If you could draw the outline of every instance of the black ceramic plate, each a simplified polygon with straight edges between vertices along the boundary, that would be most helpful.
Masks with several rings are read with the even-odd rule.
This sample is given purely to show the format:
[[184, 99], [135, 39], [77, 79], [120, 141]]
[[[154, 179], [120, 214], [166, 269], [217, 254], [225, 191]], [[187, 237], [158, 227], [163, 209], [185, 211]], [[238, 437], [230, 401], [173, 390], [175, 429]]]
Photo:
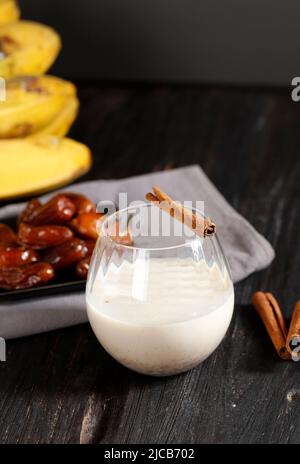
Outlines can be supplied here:
[[33, 288], [17, 290], [7, 291], [0, 291], [0, 303], [3, 302], [13, 300], [20, 300], [26, 298], [30, 298], [48, 296], [61, 294], [66, 293], [70, 293], [79, 292], [85, 290], [86, 282], [85, 280], [79, 280], [77, 281], [66, 282], [60, 283], [55, 283], [43, 286]]
[[[11, 290], [9, 291], [0, 289], [0, 303], [11, 300], [21, 300], [25, 298], [31, 298], [61, 294], [66, 293], [70, 293], [77, 292], [85, 290], [86, 280], [82, 280], [76, 279], [76, 276], [74, 270], [70, 270], [70, 271], [66, 273], [58, 274], [53, 281], [51, 281], [46, 285], [27, 289], [15, 290]], [[7, 220], [3, 221], [8, 225], [15, 228], [16, 218], [12, 217]]]

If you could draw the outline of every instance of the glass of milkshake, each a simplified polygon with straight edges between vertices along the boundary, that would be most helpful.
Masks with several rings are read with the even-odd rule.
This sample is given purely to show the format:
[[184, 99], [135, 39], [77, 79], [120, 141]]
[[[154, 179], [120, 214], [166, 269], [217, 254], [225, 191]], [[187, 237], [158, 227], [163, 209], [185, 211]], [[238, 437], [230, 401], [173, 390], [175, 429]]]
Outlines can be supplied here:
[[[228, 328], [232, 316], [234, 304], [234, 291], [229, 269], [217, 236], [201, 238], [152, 204], [143, 203], [117, 212], [108, 217], [102, 224], [99, 238], [92, 257], [86, 291], [87, 313], [94, 333], [105, 350], [120, 363], [137, 372], [157, 376], [165, 376], [177, 374], [189, 370], [206, 359], [220, 344]], [[116, 237], [116, 229], [118, 235], [128, 234], [128, 227], [133, 239], [133, 246], [123, 244]]]

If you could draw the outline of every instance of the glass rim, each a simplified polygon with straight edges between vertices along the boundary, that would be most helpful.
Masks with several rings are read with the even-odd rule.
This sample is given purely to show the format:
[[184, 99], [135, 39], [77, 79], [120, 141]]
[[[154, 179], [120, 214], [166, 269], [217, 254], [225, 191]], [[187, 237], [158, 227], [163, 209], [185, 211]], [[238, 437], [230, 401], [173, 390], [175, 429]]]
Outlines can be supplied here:
[[[106, 233], [105, 228], [110, 221], [117, 217], [117, 215], [124, 213], [124, 212], [140, 208], [151, 208], [158, 207], [150, 203], [141, 202], [141, 203], [136, 205], [127, 207], [120, 210], [118, 210], [111, 214], [103, 220], [100, 231], [98, 239], [102, 239], [104, 236], [110, 240], [113, 244], [126, 249], [136, 250], [153, 251], [165, 251], [169, 250], [182, 248], [188, 246], [190, 246], [194, 243], [198, 243], [204, 240], [211, 239], [215, 238], [220, 245], [220, 243], [217, 234], [215, 234], [212, 236], [200, 237], [195, 234], [195, 237], [190, 240], [190, 241], [182, 243], [178, 245], [167, 246], [161, 247], [145, 247], [141, 246], [127, 245], [120, 243], [116, 240], [112, 239], [110, 235]], [[201, 213], [197, 208], [193, 208], [185, 207], [188, 209], [199, 214], [205, 219], [206, 216]]]

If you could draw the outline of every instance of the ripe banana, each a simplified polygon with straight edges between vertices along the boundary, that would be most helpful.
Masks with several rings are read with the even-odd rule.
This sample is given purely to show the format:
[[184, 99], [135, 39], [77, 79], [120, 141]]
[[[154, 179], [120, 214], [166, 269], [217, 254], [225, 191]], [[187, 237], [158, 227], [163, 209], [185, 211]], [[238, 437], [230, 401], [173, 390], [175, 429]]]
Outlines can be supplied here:
[[13, 22], [18, 20], [20, 16], [20, 11], [17, 2], [14, 0], [0, 0], [0, 25], [3, 25], [8, 23]]
[[50, 27], [37, 23], [29, 21], [19, 21], [0, 26], [0, 76], [7, 79], [17, 76], [40, 75], [47, 71], [56, 58], [61, 47], [61, 41], [59, 35]]
[[44, 135], [22, 139], [0, 140], [0, 160], [1, 164], [0, 175], [0, 199], [12, 198], [23, 195], [36, 194], [61, 186], [72, 181], [87, 172], [91, 165], [91, 154], [88, 147], [71, 139]]
[[[0, 138], [6, 138], [23, 137], [38, 132], [47, 133], [53, 135], [64, 135], [76, 116], [76, 111], [74, 111], [74, 101], [77, 106], [76, 89], [72, 83], [52, 76], [45, 76], [35, 77], [24, 77], [11, 79], [7, 82], [6, 91], [6, 101], [0, 103]], [[48, 126], [46, 132], [43, 130]], [[70, 105], [72, 106], [70, 115]]]
[[64, 137], [68, 133], [70, 128], [75, 120], [78, 113], [79, 103], [78, 99], [74, 96], [68, 98], [63, 109], [61, 111], [49, 124], [33, 134], [33, 136], [41, 134], [56, 135], [54, 136]]

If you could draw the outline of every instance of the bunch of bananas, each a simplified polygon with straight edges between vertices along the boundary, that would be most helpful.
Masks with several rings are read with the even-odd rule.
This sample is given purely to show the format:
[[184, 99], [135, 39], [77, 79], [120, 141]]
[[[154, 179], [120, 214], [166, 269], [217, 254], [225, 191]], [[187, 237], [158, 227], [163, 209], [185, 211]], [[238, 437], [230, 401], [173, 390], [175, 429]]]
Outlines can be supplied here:
[[[91, 167], [91, 151], [84, 145], [64, 137], [68, 132], [77, 115], [79, 104], [75, 87], [72, 83], [56, 77], [44, 74], [54, 62], [61, 48], [60, 36], [50, 27], [30, 21], [20, 20], [20, 11], [16, 0], [0, 0], [0, 78], [5, 79], [5, 100], [0, 102], [0, 199], [41, 192], [66, 183], [83, 174]], [[28, 179], [23, 173], [28, 172]]]

